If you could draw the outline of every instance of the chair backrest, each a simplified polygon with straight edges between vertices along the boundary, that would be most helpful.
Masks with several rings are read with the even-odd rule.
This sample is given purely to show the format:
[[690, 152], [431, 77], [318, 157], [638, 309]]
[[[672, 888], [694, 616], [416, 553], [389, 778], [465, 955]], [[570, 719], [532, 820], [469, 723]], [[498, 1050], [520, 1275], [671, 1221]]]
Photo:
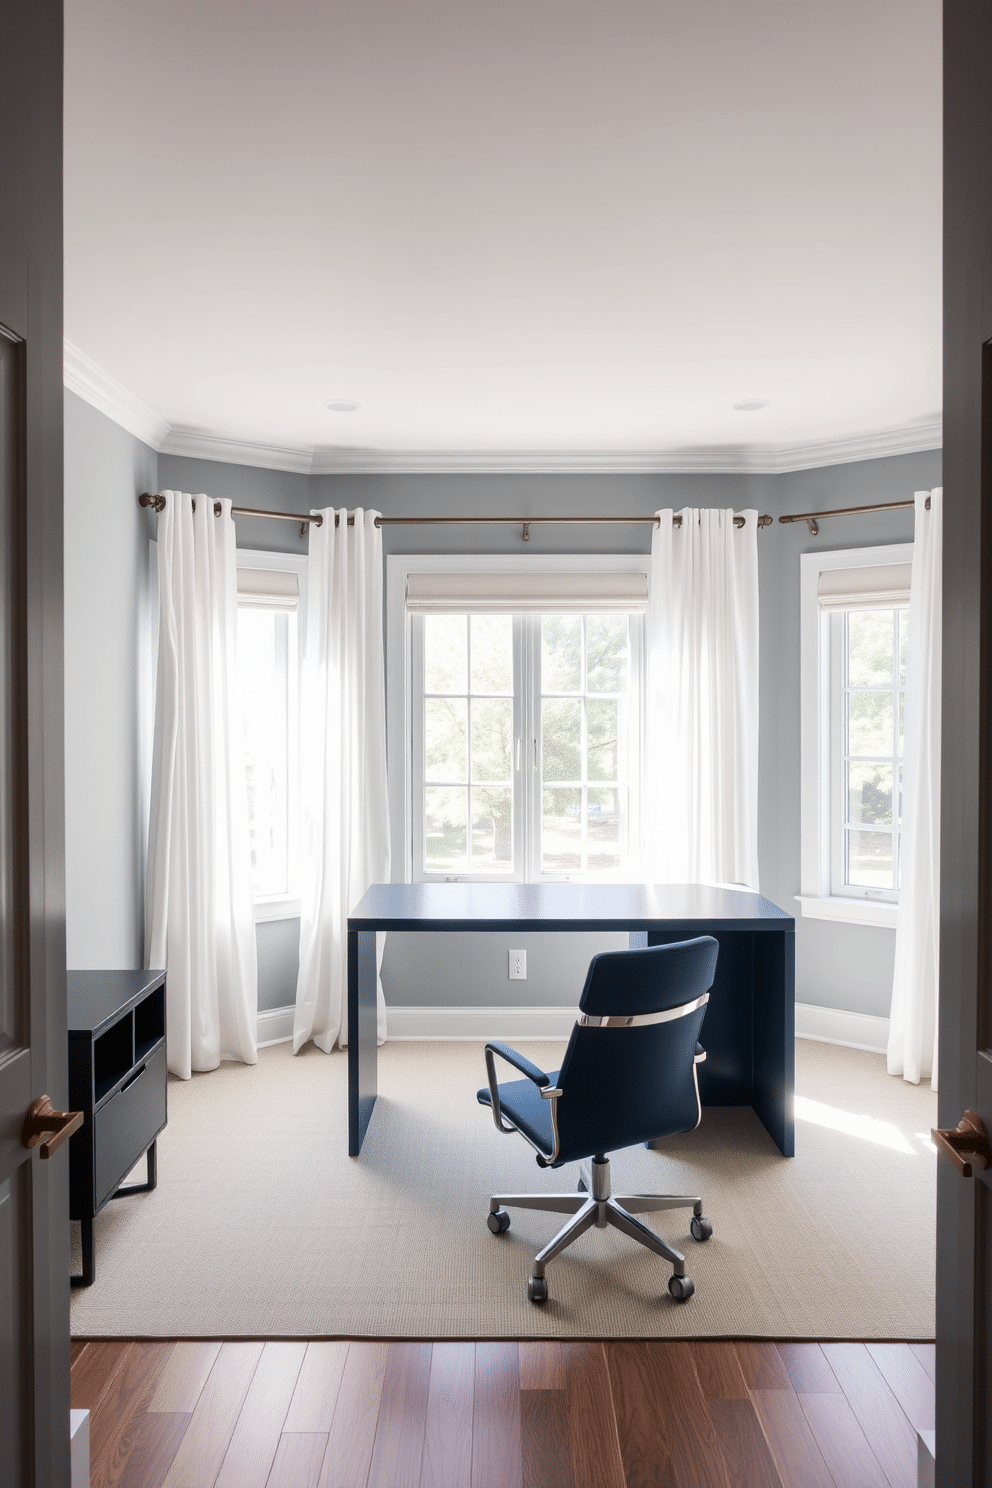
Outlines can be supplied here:
[[[706, 1007], [696, 1005], [713, 984], [719, 943], [709, 935], [682, 942], [638, 950], [601, 953], [593, 958], [579, 1004], [583, 1019], [574, 1027], [557, 1082], [562, 1094], [556, 1105], [560, 1146], [558, 1164], [692, 1129], [698, 1124], [700, 1111], [694, 1059]], [[677, 1014], [663, 1021], [641, 1022], [644, 1018], [668, 1012]]]

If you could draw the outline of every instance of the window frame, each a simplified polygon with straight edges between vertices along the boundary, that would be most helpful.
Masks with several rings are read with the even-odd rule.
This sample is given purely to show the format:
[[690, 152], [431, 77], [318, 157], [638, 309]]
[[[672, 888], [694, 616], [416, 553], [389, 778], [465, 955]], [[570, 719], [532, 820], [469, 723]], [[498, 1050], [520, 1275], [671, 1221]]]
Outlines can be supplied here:
[[[628, 572], [650, 574], [649, 554], [514, 555], [510, 554], [388, 554], [386, 561], [387, 750], [392, 850], [392, 877], [394, 882], [443, 882], [447, 876], [425, 876], [415, 872], [415, 833], [413, 819], [413, 767], [419, 752], [414, 736], [413, 669], [414, 665], [413, 618], [406, 608], [407, 578], [413, 572], [483, 573], [517, 571], [564, 573]], [[459, 881], [546, 882], [566, 880], [568, 875], [539, 874], [532, 877], [525, 835], [514, 871], [493, 880], [470, 874], [450, 875]], [[629, 785], [629, 822], [636, 822], [639, 805], [639, 766], [642, 756], [643, 709], [638, 709], [636, 728], [631, 731], [632, 778]], [[632, 635], [631, 672], [639, 698], [644, 696], [644, 650]], [[535, 736], [530, 699], [525, 695], [519, 701], [523, 739]], [[524, 799], [521, 791], [515, 804], [515, 827], [523, 825]], [[629, 842], [629, 861], [633, 870], [636, 862], [636, 842]], [[526, 647], [528, 640], [525, 628], [521, 643]]]
[[300, 838], [299, 785], [299, 697], [306, 636], [308, 555], [249, 549], [238, 547], [236, 551], [236, 567], [266, 571], [292, 572], [296, 575], [299, 592], [297, 611], [297, 673], [295, 679], [290, 679], [290, 697], [295, 690], [296, 704], [296, 717], [289, 716], [289, 759], [295, 762], [295, 781], [291, 785], [287, 827], [291, 869], [295, 866], [295, 890], [282, 895], [253, 895], [253, 917], [254, 923], [299, 918], [301, 910], [299, 883]]
[[800, 789], [800, 894], [796, 896], [804, 917], [891, 928], [897, 924], [898, 890], [884, 897], [855, 889], [836, 894], [833, 887], [837, 826], [833, 818], [839, 808], [837, 785], [837, 709], [833, 694], [842, 687], [841, 647], [837, 643], [837, 628], [830, 620], [845, 610], [825, 609], [819, 602], [819, 575], [830, 570], [864, 568], [912, 562], [913, 543], [905, 543], [800, 554], [800, 710], [801, 714]]

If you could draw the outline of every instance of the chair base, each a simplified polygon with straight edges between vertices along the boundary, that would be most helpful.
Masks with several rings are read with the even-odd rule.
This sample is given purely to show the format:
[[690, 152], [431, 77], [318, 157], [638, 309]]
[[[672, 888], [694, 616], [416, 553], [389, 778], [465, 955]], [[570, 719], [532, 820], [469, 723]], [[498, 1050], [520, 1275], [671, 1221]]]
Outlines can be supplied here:
[[497, 1233], [509, 1227], [509, 1216], [505, 1214], [505, 1206], [566, 1214], [571, 1216], [553, 1238], [535, 1257], [527, 1296], [533, 1301], [544, 1301], [547, 1297], [545, 1266], [591, 1227], [603, 1229], [611, 1225], [672, 1264], [673, 1272], [668, 1289], [676, 1300], [687, 1300], [694, 1290], [692, 1281], [686, 1274], [684, 1256], [636, 1219], [635, 1214], [689, 1207], [693, 1208], [692, 1233], [697, 1240], [708, 1239], [713, 1230], [702, 1214], [702, 1201], [699, 1196], [634, 1194], [612, 1196], [609, 1158], [595, 1157], [590, 1166], [580, 1165], [580, 1189], [575, 1193], [495, 1195], [490, 1200], [490, 1228]]

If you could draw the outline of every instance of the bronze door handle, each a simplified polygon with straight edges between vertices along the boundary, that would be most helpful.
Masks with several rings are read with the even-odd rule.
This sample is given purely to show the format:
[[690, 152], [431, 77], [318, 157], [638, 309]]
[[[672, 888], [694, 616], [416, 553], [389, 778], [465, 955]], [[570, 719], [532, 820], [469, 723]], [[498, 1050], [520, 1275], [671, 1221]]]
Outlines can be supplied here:
[[975, 1160], [981, 1168], [988, 1169], [992, 1164], [992, 1151], [988, 1134], [981, 1117], [972, 1111], [966, 1111], [956, 1129], [931, 1129], [931, 1135], [939, 1153], [948, 1159], [963, 1177], [972, 1177], [972, 1165], [963, 1154]]
[[[62, 1112], [54, 1110], [47, 1095], [43, 1095], [32, 1103], [28, 1111], [22, 1131], [22, 1143], [25, 1148], [32, 1149], [40, 1143], [40, 1157], [45, 1161], [55, 1152], [83, 1125], [84, 1112]], [[41, 1141], [46, 1131], [54, 1134], [46, 1141]]]

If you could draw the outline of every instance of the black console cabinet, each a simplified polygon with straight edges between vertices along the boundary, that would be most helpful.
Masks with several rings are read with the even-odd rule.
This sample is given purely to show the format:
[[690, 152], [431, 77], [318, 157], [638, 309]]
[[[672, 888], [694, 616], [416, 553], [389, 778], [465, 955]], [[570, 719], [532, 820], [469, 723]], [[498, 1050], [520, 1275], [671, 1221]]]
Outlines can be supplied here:
[[[67, 979], [68, 1013], [69, 1108], [85, 1113], [82, 1128], [70, 1138], [70, 1217], [81, 1222], [83, 1273], [72, 1277], [72, 1285], [90, 1285], [94, 1279], [93, 1220], [109, 1199], [156, 1188], [156, 1138], [167, 1121], [166, 1009], [166, 980], [164, 971], [69, 971]], [[122, 1181], [144, 1153], [147, 1161], [146, 1183], [121, 1188]]]

